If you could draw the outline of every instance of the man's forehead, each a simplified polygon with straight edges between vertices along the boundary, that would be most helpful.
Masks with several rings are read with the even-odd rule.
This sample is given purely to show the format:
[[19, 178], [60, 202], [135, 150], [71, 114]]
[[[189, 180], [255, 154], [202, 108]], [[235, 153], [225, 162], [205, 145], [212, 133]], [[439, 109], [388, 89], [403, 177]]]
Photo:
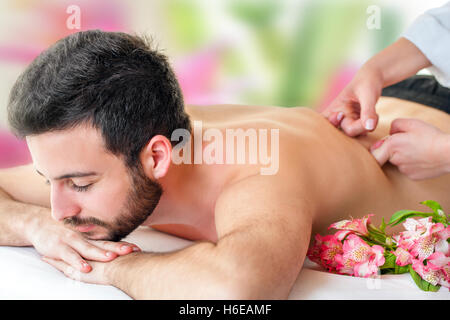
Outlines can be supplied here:
[[77, 174], [84, 174], [96, 171], [92, 169], [107, 164], [111, 157], [111, 154], [107, 153], [104, 147], [102, 138], [95, 129], [82, 127], [77, 127], [72, 129], [66, 130], [54, 131], [32, 136], [26, 137], [27, 142], [35, 168], [40, 174], [46, 175], [46, 170], [50, 170], [55, 173], [55, 177], [60, 175]]
[[[94, 176], [99, 175], [99, 173], [94, 171], [84, 171], [86, 172], [80, 171], [73, 171], [75, 172], [66, 173], [50, 179], [55, 180], [61, 180], [71, 178], [79, 178], [83, 177]], [[46, 176], [42, 173], [35, 167], [35, 171], [36, 170], [38, 174], [45, 177]]]

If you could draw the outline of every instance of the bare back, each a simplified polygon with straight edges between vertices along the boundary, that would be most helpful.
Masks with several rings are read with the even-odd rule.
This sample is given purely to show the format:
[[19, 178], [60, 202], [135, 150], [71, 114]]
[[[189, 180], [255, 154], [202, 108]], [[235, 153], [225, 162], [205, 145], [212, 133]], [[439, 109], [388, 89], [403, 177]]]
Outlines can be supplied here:
[[[317, 210], [313, 221], [313, 232], [324, 232], [331, 223], [352, 216], [356, 218], [371, 213], [375, 214], [373, 221], [379, 225], [382, 217], [389, 218], [395, 211], [403, 209], [426, 209], [418, 203], [425, 200], [434, 200], [440, 202], [445, 209], [450, 207], [450, 199], [447, 191], [450, 184], [450, 175], [422, 181], [414, 181], [401, 174], [394, 165], [386, 164], [381, 168], [368, 150], [371, 144], [388, 134], [392, 120], [399, 118], [417, 118], [436, 126], [446, 132], [450, 132], [450, 116], [440, 111], [415, 103], [393, 98], [380, 98], [377, 107], [379, 118], [379, 124], [376, 130], [364, 137], [350, 138], [330, 124], [322, 115], [312, 109], [300, 107], [290, 108], [230, 105], [206, 106], [190, 106], [186, 108], [193, 121], [202, 120], [203, 129], [214, 128], [224, 132], [228, 129], [279, 129], [279, 156], [278, 185], [269, 184], [267, 188], [281, 188], [286, 192], [315, 203]], [[31, 165], [1, 171], [0, 188], [6, 191], [13, 199], [22, 202], [50, 207], [50, 190]], [[214, 237], [214, 210], [206, 208], [195, 208], [195, 212], [182, 212], [159, 221], [155, 220], [148, 224], [166, 232], [192, 239], [203, 238], [206, 233]], [[220, 179], [220, 175], [233, 177], [227, 185], [259, 173], [261, 165], [231, 165], [226, 168], [220, 165], [213, 170], [204, 170], [205, 179]], [[196, 223], [189, 221], [188, 216], [197, 216]], [[200, 225], [211, 230], [196, 231]], [[201, 222], [198, 218], [200, 211], [204, 211]], [[199, 194], [212, 192], [210, 190], [202, 190]], [[308, 190], [308, 195], [304, 195], [304, 190]]]
[[[308, 108], [281, 108], [277, 107], [225, 106], [192, 107], [188, 111], [194, 119], [201, 119], [204, 123], [204, 127], [213, 127], [223, 130], [227, 128], [280, 128], [280, 155], [279, 174], [289, 179], [297, 180], [290, 185], [298, 185], [298, 190], [303, 190], [306, 183], [312, 191], [312, 200], [319, 203], [318, 213], [314, 219], [313, 232], [323, 232], [332, 222], [352, 216], [356, 218], [371, 213], [376, 214], [372, 221], [376, 224], [381, 223], [381, 217], [388, 219], [396, 210], [407, 209], [426, 210], [425, 206], [418, 204], [425, 200], [436, 200], [445, 208], [450, 208], [450, 199], [447, 191], [450, 184], [450, 174], [422, 181], [412, 181], [398, 171], [396, 167], [388, 163], [381, 168], [368, 150], [373, 143], [389, 134], [390, 124], [395, 118], [415, 118], [420, 119], [450, 133], [450, 116], [441, 111], [415, 103], [399, 99], [381, 97], [377, 105], [377, 111], [379, 115], [379, 123], [377, 129], [366, 136], [355, 138], [349, 137], [333, 126], [319, 113]], [[253, 174], [258, 170], [247, 167], [245, 175]]]

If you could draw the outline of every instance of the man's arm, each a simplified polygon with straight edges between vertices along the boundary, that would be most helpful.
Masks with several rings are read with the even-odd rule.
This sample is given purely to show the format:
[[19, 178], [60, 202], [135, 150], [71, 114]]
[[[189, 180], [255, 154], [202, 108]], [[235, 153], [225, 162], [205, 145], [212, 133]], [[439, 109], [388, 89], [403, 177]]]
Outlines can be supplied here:
[[[219, 240], [217, 244], [206, 242], [199, 242], [187, 248], [175, 252], [158, 254], [148, 253], [140, 253], [118, 258], [114, 262], [103, 264], [94, 264], [93, 273], [80, 275], [82, 281], [114, 285], [135, 299], [286, 299], [302, 266], [306, 253], [311, 231], [313, 209], [309, 201], [302, 199], [304, 190], [299, 190], [280, 178], [265, 176], [254, 176], [227, 188], [216, 202], [216, 224]], [[76, 277], [66, 267], [61, 265], [54, 265], [69, 276]]]
[[[129, 243], [121, 242], [116, 243], [105, 241], [89, 241], [78, 232], [71, 230], [51, 217], [50, 200], [50, 188], [41, 176], [37, 174], [32, 165], [0, 170], [0, 246], [33, 246], [41, 255], [65, 261], [78, 271], [89, 272], [92, 268], [83, 260], [109, 261], [120, 255], [131, 253], [133, 248], [130, 243], [129, 248], [122, 250], [120, 245]], [[111, 255], [105, 255], [109, 251]]]
[[45, 215], [50, 216], [49, 202], [50, 196], [49, 188], [33, 169], [32, 165], [27, 165], [13, 168], [0, 170], [0, 246], [31, 246], [28, 235], [28, 227], [33, 224], [38, 217]]

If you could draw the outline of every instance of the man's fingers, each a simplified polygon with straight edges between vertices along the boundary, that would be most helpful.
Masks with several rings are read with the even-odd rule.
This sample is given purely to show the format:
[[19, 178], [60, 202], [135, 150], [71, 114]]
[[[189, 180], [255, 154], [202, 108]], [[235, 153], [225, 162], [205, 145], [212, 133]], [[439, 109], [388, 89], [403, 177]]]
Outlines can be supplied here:
[[115, 252], [106, 247], [102, 247], [94, 245], [90, 240], [84, 239], [81, 241], [75, 241], [70, 244], [73, 249], [80, 253], [80, 255], [89, 260], [106, 262], [115, 259], [119, 254]]
[[81, 271], [82, 272], [89, 272], [93, 269], [92, 268], [75, 250], [68, 246], [65, 246], [62, 250], [59, 256], [60, 256], [61, 260], [65, 261], [66, 263], [70, 265], [77, 270]]
[[41, 257], [42, 260], [47, 263], [51, 265], [55, 268], [63, 273], [68, 277], [75, 280], [79, 280], [81, 277], [81, 275], [79, 271], [63, 261], [54, 259], [47, 257]]
[[98, 240], [88, 240], [91, 244], [98, 247], [108, 251], [116, 253], [118, 255], [124, 255], [133, 252], [141, 251], [141, 249], [137, 246], [133, 244], [127, 242], [121, 241], [123, 242], [117, 242]]

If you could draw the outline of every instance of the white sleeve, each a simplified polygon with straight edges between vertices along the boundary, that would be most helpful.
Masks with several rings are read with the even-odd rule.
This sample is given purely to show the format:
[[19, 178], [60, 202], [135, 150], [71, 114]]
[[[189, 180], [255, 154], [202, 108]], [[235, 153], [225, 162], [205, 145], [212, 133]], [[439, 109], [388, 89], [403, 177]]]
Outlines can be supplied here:
[[410, 41], [424, 53], [433, 66], [428, 69], [443, 86], [450, 87], [450, 2], [447, 3], [441, 7], [432, 9], [427, 11], [416, 19], [413, 23], [401, 36]]

